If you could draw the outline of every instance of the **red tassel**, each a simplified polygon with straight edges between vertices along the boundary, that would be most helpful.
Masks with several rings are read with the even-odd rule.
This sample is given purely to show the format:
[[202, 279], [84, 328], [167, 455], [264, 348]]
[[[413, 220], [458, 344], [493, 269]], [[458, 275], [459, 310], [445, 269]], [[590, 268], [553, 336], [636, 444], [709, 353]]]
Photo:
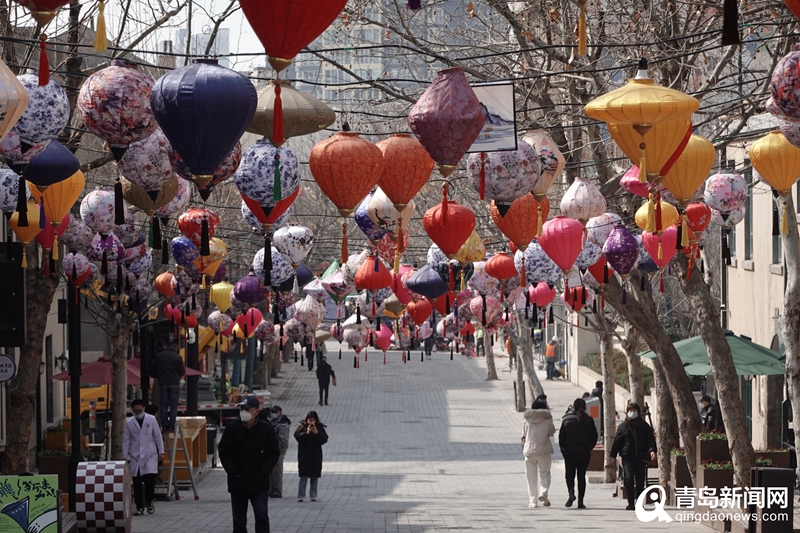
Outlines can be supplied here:
[[40, 42], [39, 72], [38, 86], [45, 86], [49, 84], [49, 63], [46, 48], [46, 43], [47, 35], [43, 33], [39, 36]]
[[479, 190], [480, 200], [485, 200], [486, 176], [485, 165], [486, 153], [482, 151], [480, 155], [481, 160], [480, 179], [479, 186]]
[[348, 250], [347, 229], [347, 225], [346, 220], [342, 226], [342, 241], [340, 257], [340, 261], [343, 265], [347, 263], [348, 257]]
[[386, 354], [384, 351], [383, 360], [383, 364], [386, 365]]
[[440, 223], [443, 225], [447, 223], [448, 206], [447, 195], [447, 191], [446, 186], [442, 188], [442, 201], [441, 212]]
[[656, 230], [657, 233], [661, 233], [663, 229], [662, 224], [662, 216], [661, 197], [657, 193], [656, 198], [655, 216]]
[[368, 362], [368, 350], [365, 349], [365, 363]]
[[284, 135], [284, 123], [281, 94], [281, 86], [276, 82], [275, 89], [274, 91], [275, 95], [273, 115], [273, 137], [272, 141], [274, 146], [277, 147], [281, 146], [285, 142]]
[[50, 260], [46, 258], [43, 255], [44, 269], [44, 276], [47, 278], [51, 277], [50, 276]]
[[662, 271], [660, 278], [660, 291], [661, 293], [665, 292], [664, 283], [664, 274]]

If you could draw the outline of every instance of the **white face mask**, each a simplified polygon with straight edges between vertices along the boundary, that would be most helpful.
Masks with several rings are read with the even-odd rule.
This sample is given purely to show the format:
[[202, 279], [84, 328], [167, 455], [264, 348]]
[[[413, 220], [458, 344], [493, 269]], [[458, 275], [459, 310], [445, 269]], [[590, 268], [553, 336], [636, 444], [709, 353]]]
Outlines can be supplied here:
[[138, 413], [140, 414], [135, 414], [135, 418], [138, 420], [142, 420], [144, 417], [145, 413]]
[[634, 419], [638, 418], [638, 413], [639, 412], [631, 411], [627, 413], [629, 419]]
[[252, 414], [245, 410], [240, 410], [240, 418], [242, 422], [249, 422], [252, 418]]

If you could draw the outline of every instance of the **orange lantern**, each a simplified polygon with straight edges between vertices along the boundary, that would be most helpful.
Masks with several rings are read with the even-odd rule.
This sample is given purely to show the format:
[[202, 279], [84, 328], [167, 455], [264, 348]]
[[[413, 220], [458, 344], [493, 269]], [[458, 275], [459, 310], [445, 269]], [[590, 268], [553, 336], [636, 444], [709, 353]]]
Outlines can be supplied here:
[[58, 260], [58, 230], [61, 223], [80, 196], [85, 186], [85, 176], [80, 170], [65, 180], [50, 185], [43, 190], [38, 189], [34, 185], [29, 183], [30, 188], [35, 197], [37, 196], [43, 204], [44, 211], [51, 224], [56, 230], [56, 234], [52, 250], [53, 250], [52, 256], [54, 260]]
[[550, 209], [549, 199], [545, 196], [540, 203], [535, 198], [531, 192], [514, 201], [505, 216], [501, 216], [493, 201], [490, 205], [490, 213], [495, 224], [506, 237], [519, 249], [524, 251], [532, 240], [541, 234], [543, 221], [547, 219]]
[[170, 272], [164, 272], [156, 277], [154, 283], [156, 289], [162, 296], [166, 297], [170, 297], [175, 295], [174, 289], [172, 287], [172, 282], [174, 275]]
[[373, 293], [392, 284], [392, 276], [381, 260], [376, 254], [372, 254], [359, 266], [354, 279], [355, 285], [360, 289], [367, 290]]
[[408, 304], [406, 311], [412, 319], [416, 325], [419, 325], [426, 321], [431, 315], [433, 310], [433, 306], [425, 297], [415, 302], [413, 301]]
[[422, 145], [409, 134], [395, 134], [389, 138], [377, 143], [383, 155], [384, 162], [383, 171], [379, 181], [379, 186], [393, 203], [396, 210], [402, 211], [428, 180], [434, 166], [434, 161]]
[[[20, 243], [25, 247], [32, 241], [41, 230], [39, 222], [40, 217], [38, 204], [31, 200], [27, 202], [27, 210], [28, 224], [24, 226], [18, 226], [19, 211], [15, 211], [10, 218], [9, 222]], [[27, 267], [27, 253], [23, 251], [23, 256], [21, 265], [23, 268]]]
[[423, 225], [426, 232], [434, 242], [449, 259], [455, 259], [460, 249], [470, 236], [475, 226], [475, 215], [470, 209], [457, 203], [448, 201], [446, 189], [443, 189], [443, 196], [442, 203], [438, 204], [427, 211], [423, 218]]

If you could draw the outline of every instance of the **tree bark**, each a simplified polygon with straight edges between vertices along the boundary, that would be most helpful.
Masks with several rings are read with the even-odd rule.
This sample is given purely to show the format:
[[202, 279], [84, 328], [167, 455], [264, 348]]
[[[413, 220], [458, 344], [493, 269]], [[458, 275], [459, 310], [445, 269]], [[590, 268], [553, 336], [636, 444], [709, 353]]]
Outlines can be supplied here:
[[497, 380], [498, 378], [492, 347], [492, 344], [490, 340], [490, 336], [488, 332], [485, 332], [483, 340], [485, 348], [485, 354], [487, 370], [487, 380]]
[[[654, 302], [648, 293], [637, 290], [628, 290], [627, 305], [622, 305], [621, 300], [622, 290], [616, 277], [612, 277], [605, 290], [606, 302], [613, 306], [623, 318], [632, 324], [659, 357], [678, 417], [678, 428], [687, 452], [687, 463], [694, 483], [696, 470], [696, 438], [701, 428], [700, 419], [688, 377], [683, 369], [683, 365], [672, 343], [659, 322]], [[629, 274], [630, 281], [629, 288], [638, 286], [642, 274], [635, 270]]]
[[518, 363], [520, 363], [523, 371], [528, 380], [531, 394], [531, 401], [545, 392], [535, 371], [535, 363], [533, 357], [533, 348], [531, 340], [531, 333], [530, 328], [526, 325], [526, 320], [522, 311], [516, 311], [516, 327], [512, 332], [512, 342], [517, 347]]
[[658, 422], [656, 430], [659, 473], [659, 481], [662, 487], [667, 487], [670, 479], [671, 450], [679, 446], [678, 422], [672, 398], [662, 365], [659, 360], [654, 360], [654, 376], [658, 418]]
[[[751, 469], [755, 464], [754, 452], [747, 427], [743, 404], [740, 397], [739, 378], [733, 360], [730, 348], [719, 322], [719, 307], [712, 296], [709, 288], [696, 267], [690, 280], [686, 276], [689, 269], [688, 258], [683, 254], [677, 254], [674, 261], [677, 266], [679, 280], [683, 291], [695, 313], [695, 317], [701, 336], [706, 347], [716, 386], [719, 405], [726, 431], [734, 468], [735, 483], [743, 487], [749, 483]], [[727, 268], [723, 263], [722, 268]]]
[[[59, 278], [54, 271], [49, 278], [45, 278], [43, 272], [35, 263], [36, 254], [31, 253], [28, 258], [33, 259], [32, 264], [25, 272], [26, 280], [26, 307], [27, 317], [26, 344], [20, 348], [16, 376], [11, 383], [9, 391], [9, 413], [14, 414], [7, 419], [7, 439], [0, 469], [5, 475], [17, 475], [25, 472], [32, 426], [35, 417], [36, 401], [36, 385], [40, 363], [42, 359], [44, 337], [48, 316]], [[30, 248], [36, 248], [35, 243]]]
[[628, 368], [628, 375], [629, 389], [631, 396], [631, 401], [643, 407], [644, 403], [644, 387], [642, 365], [638, 352], [639, 338], [639, 334], [633, 326], [625, 320], [624, 327], [625, 337], [622, 342], [622, 346], [626, 356]]
[[127, 402], [127, 344], [131, 334], [123, 329], [112, 338], [113, 343], [112, 362], [111, 407], [111, 419], [112, 425], [110, 433], [111, 444], [110, 448], [112, 460], [118, 461], [123, 460], [122, 451], [122, 444], [126, 420]]
[[[603, 412], [602, 412], [604, 431], [603, 446], [607, 454], [611, 450], [616, 432], [615, 379], [615, 371], [613, 363], [613, 340], [608, 322], [602, 310], [595, 315], [599, 330], [600, 344], [600, 354], [603, 384], [602, 398], [603, 402]], [[604, 469], [604, 483], [614, 483], [616, 479], [616, 466], [606, 461]]]

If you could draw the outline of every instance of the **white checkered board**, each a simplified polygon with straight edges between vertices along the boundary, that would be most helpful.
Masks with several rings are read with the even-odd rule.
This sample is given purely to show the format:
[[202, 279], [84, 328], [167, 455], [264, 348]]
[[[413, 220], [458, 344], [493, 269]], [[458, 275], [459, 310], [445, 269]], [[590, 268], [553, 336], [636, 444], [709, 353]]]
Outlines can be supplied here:
[[76, 508], [78, 533], [131, 533], [131, 479], [128, 464], [122, 460], [112, 462], [81, 462], [78, 466], [76, 482]]

